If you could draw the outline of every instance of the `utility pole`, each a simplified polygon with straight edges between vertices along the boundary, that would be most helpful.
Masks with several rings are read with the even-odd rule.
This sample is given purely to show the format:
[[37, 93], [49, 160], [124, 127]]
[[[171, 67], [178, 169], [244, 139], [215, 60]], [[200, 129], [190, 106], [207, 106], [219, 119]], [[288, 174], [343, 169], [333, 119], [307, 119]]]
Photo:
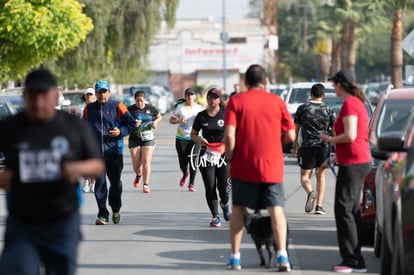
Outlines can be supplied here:
[[225, 0], [222, 0], [222, 31], [220, 35], [220, 39], [222, 40], [223, 50], [223, 69], [222, 73], [223, 77], [223, 89], [226, 90], [226, 80], [227, 76], [226, 63], [226, 44], [228, 40], [228, 35], [226, 31], [226, 19], [225, 4]]
[[277, 15], [278, 11], [277, 4], [277, 0], [262, 0], [266, 2], [265, 3], [264, 7], [265, 23], [267, 27], [269, 32], [269, 36], [271, 36], [275, 37], [277, 42], [273, 50], [273, 70], [272, 72], [274, 83], [277, 83], [277, 79], [278, 57], [278, 23], [277, 21], [278, 19]]

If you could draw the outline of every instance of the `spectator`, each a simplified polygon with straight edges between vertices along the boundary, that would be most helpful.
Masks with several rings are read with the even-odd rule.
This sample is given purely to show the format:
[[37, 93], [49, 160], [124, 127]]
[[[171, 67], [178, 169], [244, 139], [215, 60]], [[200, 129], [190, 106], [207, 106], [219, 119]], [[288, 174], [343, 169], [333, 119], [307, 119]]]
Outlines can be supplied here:
[[235, 95], [241, 92], [240, 84], [236, 84], [238, 83], [234, 84], [234, 90], [230, 95], [230, 97]]
[[371, 167], [371, 158], [368, 143], [368, 130], [369, 118], [366, 109], [364, 105], [365, 97], [362, 91], [358, 89], [353, 74], [347, 70], [341, 70], [328, 79], [334, 82], [334, 87], [336, 95], [344, 101], [334, 126], [335, 136], [331, 136], [321, 132], [320, 137], [323, 141], [335, 144], [336, 148], [336, 161], [338, 165], [338, 172], [336, 182], [334, 209], [336, 222], [338, 243], [342, 262], [332, 267], [333, 271], [343, 273], [363, 273], [367, 271], [364, 259], [361, 252], [361, 246], [358, 234], [358, 230], [361, 226], [361, 220], [359, 208], [360, 197], [363, 181], [370, 171]]
[[272, 227], [278, 249], [277, 254], [277, 266], [279, 271], [290, 271], [290, 264], [286, 250], [287, 224], [283, 209], [285, 199], [284, 195], [283, 178], [284, 166], [281, 140], [283, 135], [284, 142], [292, 142], [295, 138], [295, 128], [285, 103], [280, 97], [266, 91], [267, 80], [265, 70], [259, 65], [251, 65], [246, 72], [244, 81], [248, 90], [236, 96], [231, 97], [227, 106], [225, 120], [225, 134], [224, 139], [226, 147], [226, 158], [231, 172], [232, 188], [232, 216], [230, 222], [231, 253], [227, 268], [232, 269], [241, 269], [240, 260], [240, 245], [243, 233], [243, 220], [246, 207], [257, 209], [267, 208], [272, 221]]

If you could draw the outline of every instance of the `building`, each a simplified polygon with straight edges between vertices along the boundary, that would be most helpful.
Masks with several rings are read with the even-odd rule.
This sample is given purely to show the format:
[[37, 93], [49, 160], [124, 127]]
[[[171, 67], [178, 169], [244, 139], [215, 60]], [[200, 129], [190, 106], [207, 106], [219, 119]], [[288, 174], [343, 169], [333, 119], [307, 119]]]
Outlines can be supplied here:
[[[164, 23], [160, 31], [150, 49], [148, 60], [150, 68], [153, 72], [153, 78], [151, 82], [170, 87], [177, 97], [181, 97], [185, 88], [196, 85], [206, 87], [213, 84], [225, 87], [230, 94], [235, 83], [240, 83], [248, 66], [254, 63], [261, 64], [269, 64], [266, 59], [269, 54], [266, 48], [267, 40], [267, 29], [261, 25], [259, 19], [243, 19], [227, 20], [226, 25], [228, 40], [224, 48], [220, 36], [222, 29], [222, 21], [208, 19], [180, 20], [176, 22], [174, 29], [168, 30]], [[223, 80], [224, 52], [226, 61], [226, 84]]]

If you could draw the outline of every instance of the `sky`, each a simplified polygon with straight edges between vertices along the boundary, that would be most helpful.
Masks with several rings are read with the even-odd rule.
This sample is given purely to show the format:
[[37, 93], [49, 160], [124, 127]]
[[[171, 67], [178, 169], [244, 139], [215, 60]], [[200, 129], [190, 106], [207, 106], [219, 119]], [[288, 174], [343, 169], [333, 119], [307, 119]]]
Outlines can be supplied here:
[[248, 5], [249, 0], [180, 0], [179, 6], [177, 10], [176, 16], [176, 20], [185, 19], [212, 18], [215, 19], [219, 18], [220, 20], [223, 16], [223, 12], [222, 9], [223, 1], [225, 1], [225, 14], [226, 18], [233, 19], [240, 18], [244, 18], [247, 14], [249, 12]]

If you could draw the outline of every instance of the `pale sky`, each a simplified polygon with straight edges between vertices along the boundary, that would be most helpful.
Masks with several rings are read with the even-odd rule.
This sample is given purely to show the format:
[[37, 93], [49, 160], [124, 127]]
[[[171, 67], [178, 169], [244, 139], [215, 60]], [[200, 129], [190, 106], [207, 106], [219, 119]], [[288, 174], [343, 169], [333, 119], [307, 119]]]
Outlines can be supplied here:
[[249, 0], [185, 0], [180, 0], [179, 6], [177, 10], [176, 17], [177, 20], [182, 19], [196, 19], [203, 18], [222, 19], [223, 15], [222, 6], [224, 1], [225, 1], [225, 12], [226, 18], [232, 18], [230, 19], [240, 18], [244, 18], [247, 14], [249, 12], [248, 8], [248, 4]]

